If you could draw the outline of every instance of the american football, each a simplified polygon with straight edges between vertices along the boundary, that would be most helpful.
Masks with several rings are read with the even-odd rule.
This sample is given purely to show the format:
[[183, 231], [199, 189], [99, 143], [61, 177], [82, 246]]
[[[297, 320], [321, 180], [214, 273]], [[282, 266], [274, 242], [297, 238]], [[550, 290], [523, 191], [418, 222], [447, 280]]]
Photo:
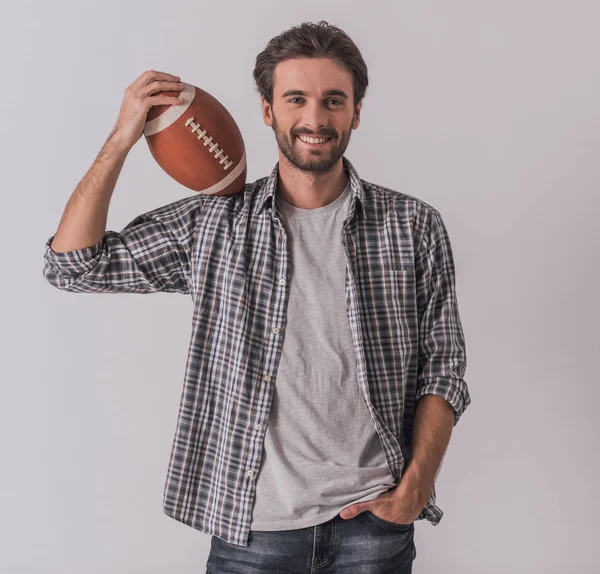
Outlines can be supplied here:
[[144, 135], [153, 156], [161, 168], [176, 181], [192, 190], [209, 195], [232, 195], [242, 191], [246, 182], [247, 169], [245, 147], [241, 132], [231, 114], [217, 99], [207, 92], [193, 85], [185, 83], [181, 91], [168, 90], [160, 93], [168, 96], [181, 97], [184, 103], [177, 105], [154, 105], [148, 112], [144, 128]]

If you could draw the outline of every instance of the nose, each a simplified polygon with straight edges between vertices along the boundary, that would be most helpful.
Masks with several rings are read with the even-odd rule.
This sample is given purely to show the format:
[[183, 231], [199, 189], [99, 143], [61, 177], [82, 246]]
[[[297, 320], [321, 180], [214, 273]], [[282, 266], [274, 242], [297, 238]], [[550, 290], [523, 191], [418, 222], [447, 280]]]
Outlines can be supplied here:
[[304, 128], [311, 133], [320, 133], [323, 128], [327, 125], [327, 110], [323, 109], [319, 102], [306, 105], [304, 109], [305, 111], [303, 119]]

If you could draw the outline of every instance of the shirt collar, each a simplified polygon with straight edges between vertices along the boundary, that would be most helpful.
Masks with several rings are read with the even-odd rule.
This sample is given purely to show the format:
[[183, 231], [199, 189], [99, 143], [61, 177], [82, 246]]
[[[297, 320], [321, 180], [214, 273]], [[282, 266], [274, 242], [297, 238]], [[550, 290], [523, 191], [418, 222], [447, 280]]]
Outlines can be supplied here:
[[[367, 220], [364, 189], [360, 177], [350, 161], [345, 156], [341, 156], [344, 169], [349, 177], [352, 195], [350, 209], [351, 214], [354, 210], [357, 199], [361, 206], [363, 215]], [[258, 212], [262, 210], [265, 203], [270, 198], [269, 208], [274, 206], [274, 196], [278, 181], [279, 171], [279, 160], [269, 176], [260, 187], [257, 193], [257, 206]]]

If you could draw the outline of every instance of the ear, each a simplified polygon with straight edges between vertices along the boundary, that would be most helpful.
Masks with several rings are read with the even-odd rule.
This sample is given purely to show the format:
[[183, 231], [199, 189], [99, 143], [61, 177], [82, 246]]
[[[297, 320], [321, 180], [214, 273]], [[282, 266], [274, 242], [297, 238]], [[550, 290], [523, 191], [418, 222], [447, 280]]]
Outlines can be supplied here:
[[355, 112], [355, 117], [353, 122], [352, 129], [357, 129], [359, 125], [360, 121], [360, 115], [362, 104], [362, 100], [357, 104]]
[[273, 122], [273, 118], [271, 108], [271, 106], [261, 94], [261, 104], [264, 124], [268, 126], [272, 126]]

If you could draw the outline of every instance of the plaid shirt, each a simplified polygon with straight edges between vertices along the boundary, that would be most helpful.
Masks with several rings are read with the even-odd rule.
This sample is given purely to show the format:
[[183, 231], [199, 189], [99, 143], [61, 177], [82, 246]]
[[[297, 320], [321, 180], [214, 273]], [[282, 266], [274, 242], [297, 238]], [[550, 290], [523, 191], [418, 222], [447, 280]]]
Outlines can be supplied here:
[[[163, 511], [169, 516], [204, 533], [213, 534], [233, 544], [247, 546], [255, 489], [285, 331], [290, 276], [290, 261], [284, 229], [273, 200], [278, 180], [278, 162], [270, 175], [247, 184], [241, 193], [230, 196], [193, 195], [135, 217], [120, 233], [108, 230], [96, 245], [56, 254], [47, 240], [43, 273], [48, 282], [60, 290], [83, 293], [140, 293], [175, 292], [192, 295], [193, 325], [177, 423], [163, 495]], [[416, 403], [421, 396], [432, 393], [446, 399], [455, 411], [455, 425], [471, 401], [464, 377], [466, 366], [466, 351], [455, 291], [455, 270], [449, 237], [439, 212], [420, 199], [362, 180], [346, 156], [341, 157], [350, 180], [352, 197], [341, 238], [346, 254], [345, 302], [357, 363], [358, 381], [396, 485], [409, 460]], [[437, 525], [444, 512], [436, 505], [435, 486], [419, 517]]]

